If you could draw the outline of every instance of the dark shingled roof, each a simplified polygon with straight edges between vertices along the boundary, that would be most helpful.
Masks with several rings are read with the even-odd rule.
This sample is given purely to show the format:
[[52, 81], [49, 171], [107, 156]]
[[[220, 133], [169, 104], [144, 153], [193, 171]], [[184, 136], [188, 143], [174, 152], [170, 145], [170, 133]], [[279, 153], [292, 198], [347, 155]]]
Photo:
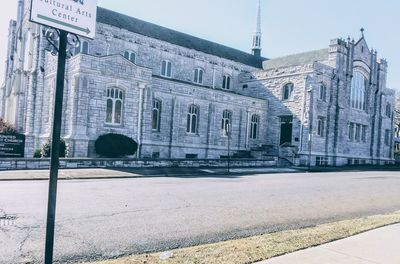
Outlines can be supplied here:
[[318, 50], [307, 52], [301, 53], [287, 56], [271, 59], [263, 63], [263, 68], [266, 69], [271, 69], [283, 67], [294, 66], [302, 65], [312, 63], [318, 61], [324, 61], [328, 60], [329, 54], [329, 50], [327, 49], [320, 49], [322, 50]]
[[261, 68], [264, 58], [258, 58], [248, 53], [206, 40], [173, 30], [147, 22], [103, 8], [98, 7], [97, 14], [97, 20], [98, 22], [120, 28], [149, 37], [187, 48], [213, 55], [237, 62], [254, 67]]

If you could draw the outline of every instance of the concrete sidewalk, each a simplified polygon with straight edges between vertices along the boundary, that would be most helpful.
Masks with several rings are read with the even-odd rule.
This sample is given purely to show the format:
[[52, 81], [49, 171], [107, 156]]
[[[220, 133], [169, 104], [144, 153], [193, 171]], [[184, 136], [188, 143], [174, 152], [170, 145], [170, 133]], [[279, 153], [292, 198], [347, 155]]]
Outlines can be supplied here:
[[369, 264], [373, 263], [378, 264], [400, 264], [400, 224], [385, 227], [324, 245], [300, 251], [258, 263], [259, 264]]
[[[85, 179], [108, 179], [129, 178], [152, 177], [210, 177], [214, 176], [227, 177], [237, 177], [243, 175], [265, 174], [272, 173], [287, 173], [300, 172], [300, 170], [289, 168], [264, 167], [266, 168], [232, 168], [229, 175], [226, 168], [150, 168], [128, 169], [105, 169], [101, 168], [93, 169], [61, 169], [59, 172], [59, 179], [62, 180]], [[41, 180], [47, 180], [49, 177], [49, 170], [16, 170], [14, 171], [0, 171], [0, 181]]]

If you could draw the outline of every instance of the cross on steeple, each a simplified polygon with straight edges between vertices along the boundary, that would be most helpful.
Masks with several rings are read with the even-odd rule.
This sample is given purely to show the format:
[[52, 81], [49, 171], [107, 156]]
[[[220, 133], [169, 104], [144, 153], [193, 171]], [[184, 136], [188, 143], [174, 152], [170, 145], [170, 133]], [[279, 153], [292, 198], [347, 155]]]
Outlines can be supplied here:
[[360, 29], [362, 36], [363, 37], [364, 37], [364, 33], [365, 29], [363, 27]]

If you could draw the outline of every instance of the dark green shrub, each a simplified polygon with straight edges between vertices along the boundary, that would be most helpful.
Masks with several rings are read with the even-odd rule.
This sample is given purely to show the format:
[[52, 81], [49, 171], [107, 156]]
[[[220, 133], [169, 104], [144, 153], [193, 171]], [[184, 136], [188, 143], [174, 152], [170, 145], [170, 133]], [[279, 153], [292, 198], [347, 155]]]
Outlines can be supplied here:
[[[51, 153], [51, 143], [52, 145], [50, 138], [42, 147], [41, 152], [41, 156], [45, 158], [46, 158], [50, 157]], [[60, 141], [60, 148], [59, 157], [63, 157], [62, 158], [66, 157], [68, 153], [67, 152], [68, 150], [66, 142], [62, 139]]]
[[98, 155], [110, 158], [115, 158], [122, 157], [135, 154], [137, 150], [138, 146], [136, 142], [132, 139], [126, 136], [118, 134], [111, 133], [109, 134], [101, 135], [95, 142], [95, 150]]
[[33, 156], [35, 158], [41, 158], [42, 156], [42, 150], [40, 149], [36, 149]]

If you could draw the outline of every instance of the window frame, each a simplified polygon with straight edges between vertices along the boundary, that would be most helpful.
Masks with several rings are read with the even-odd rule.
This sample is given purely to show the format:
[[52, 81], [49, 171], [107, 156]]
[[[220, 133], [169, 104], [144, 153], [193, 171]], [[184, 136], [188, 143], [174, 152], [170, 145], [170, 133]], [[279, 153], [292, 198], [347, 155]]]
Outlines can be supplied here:
[[188, 106], [187, 121], [186, 133], [189, 134], [195, 135], [198, 134], [199, 120], [200, 112], [200, 108], [198, 105], [192, 104]]
[[[161, 126], [161, 122], [162, 104], [162, 100], [155, 98], [153, 101], [151, 125], [152, 127], [152, 131], [156, 132], [160, 132]], [[155, 116], [155, 110], [157, 113], [156, 119]]]
[[231, 90], [231, 87], [232, 79], [231, 75], [227, 74], [226, 73], [223, 77], [222, 89], [227, 90]]
[[[126, 50], [124, 53], [124, 58], [135, 64], [136, 64], [136, 53], [130, 50]], [[134, 57], [133, 61], [132, 59], [132, 54]], [[129, 56], [126, 56], [127, 55]]]
[[355, 124], [355, 128], [354, 141], [357, 142], [361, 142], [362, 136], [362, 125], [360, 124]]
[[[221, 133], [223, 137], [228, 137], [231, 133], [232, 135], [232, 120], [233, 112], [230, 110], [226, 109], [222, 111], [221, 128]], [[229, 130], [229, 134], [228, 132]]]
[[367, 88], [368, 78], [361, 73], [361, 71], [355, 70], [353, 73], [351, 84], [350, 93], [350, 107], [357, 110], [366, 111], [367, 109]]
[[324, 156], [317, 156], [315, 160], [316, 160], [316, 166], [328, 166], [329, 162], [329, 161], [328, 157]]
[[368, 126], [364, 125], [362, 125], [361, 132], [361, 141], [365, 143], [367, 142], [367, 136], [368, 130]]
[[250, 139], [255, 140], [257, 140], [259, 137], [260, 118], [261, 117], [257, 114], [254, 114], [251, 116], [250, 131]]
[[390, 136], [390, 130], [388, 129], [385, 130], [385, 135], [384, 142], [386, 146], [390, 146], [390, 139], [391, 141]]
[[[289, 82], [284, 85], [283, 84], [282, 91], [282, 95], [281, 97], [283, 101], [285, 101], [292, 100], [293, 96], [294, 88], [294, 84], [291, 82]], [[287, 87], [289, 89], [288, 91], [288, 95], [286, 99], [286, 91]]]
[[348, 137], [349, 141], [353, 142], [355, 138], [355, 123], [351, 122], [350, 121], [349, 126]]
[[[168, 60], [164, 60], [162, 61], [161, 72], [161, 76], [168, 78], [172, 78], [172, 62]], [[165, 65], [165, 73], [164, 70], [164, 63]]]
[[[116, 125], [121, 126], [123, 123], [123, 116], [124, 106], [125, 96], [125, 92], [123, 89], [116, 87], [108, 87], [106, 90], [106, 118], [105, 123], [109, 125]], [[119, 122], [117, 122], [117, 108], [119, 102], [120, 104], [120, 108], [119, 110], [120, 114], [119, 118]], [[111, 119], [109, 122], [109, 102], [111, 102]]]
[[317, 136], [321, 137], [325, 137], [325, 127], [326, 123], [325, 121], [325, 117], [318, 117], [317, 130]]
[[194, 69], [193, 82], [197, 84], [203, 84], [204, 76], [204, 70], [202, 68], [198, 67]]
[[327, 86], [323, 83], [321, 83], [319, 87], [319, 99], [320, 101], [327, 102]]
[[387, 103], [386, 106], [385, 113], [386, 117], [391, 118], [392, 116], [392, 107], [390, 103]]
[[[81, 40], [79, 44], [79, 46], [74, 49], [74, 55], [83, 54], [88, 55], [89, 53], [89, 42], [85, 40]], [[84, 50], [85, 48], [85, 43], [86, 45], [86, 51]]]

